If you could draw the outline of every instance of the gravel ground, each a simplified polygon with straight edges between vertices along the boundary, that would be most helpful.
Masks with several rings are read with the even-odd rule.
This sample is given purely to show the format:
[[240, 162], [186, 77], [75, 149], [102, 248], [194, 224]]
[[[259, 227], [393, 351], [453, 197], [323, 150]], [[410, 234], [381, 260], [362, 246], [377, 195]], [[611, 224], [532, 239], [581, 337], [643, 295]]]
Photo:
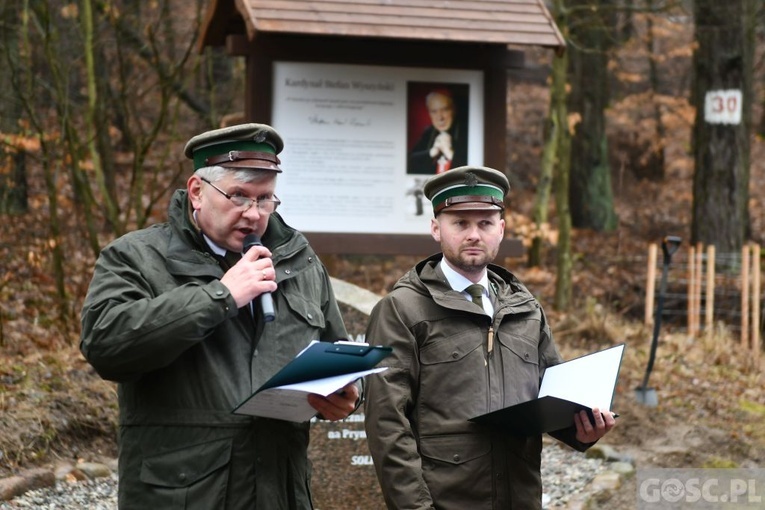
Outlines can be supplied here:
[[[117, 477], [113, 474], [111, 477], [76, 483], [58, 482], [55, 487], [31, 491], [13, 500], [0, 503], [0, 510], [28, 509], [43, 510], [70, 510], [77, 509], [100, 510], [117, 510]], [[587, 489], [588, 484], [597, 474], [605, 469], [602, 461], [598, 459], [588, 459], [582, 454], [554, 444], [546, 444], [543, 450], [542, 473], [544, 488], [543, 507], [550, 509], [565, 507], [570, 497]]]
[[583, 453], [574, 451], [557, 443], [544, 445], [542, 459], [543, 501], [544, 509], [564, 508], [572, 496], [587, 491], [590, 483], [596, 475], [606, 470], [606, 465], [602, 459], [586, 458]]
[[10, 501], [0, 503], [0, 509], [4, 510], [21, 509], [50, 510], [73, 510], [77, 509], [98, 510], [117, 510], [117, 477], [115, 473], [114, 476], [79, 482], [68, 482], [58, 481], [55, 487], [40, 489], [28, 492], [21, 496]]

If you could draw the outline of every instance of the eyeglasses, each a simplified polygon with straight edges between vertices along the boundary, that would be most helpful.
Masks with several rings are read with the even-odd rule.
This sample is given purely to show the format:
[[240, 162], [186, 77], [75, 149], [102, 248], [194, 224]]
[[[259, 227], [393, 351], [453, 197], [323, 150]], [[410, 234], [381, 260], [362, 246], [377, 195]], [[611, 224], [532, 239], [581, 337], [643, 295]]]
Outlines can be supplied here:
[[245, 212], [250, 209], [253, 205], [257, 205], [258, 210], [263, 213], [273, 213], [282, 202], [275, 196], [272, 198], [264, 198], [252, 199], [248, 197], [240, 195], [232, 195], [224, 191], [215, 185], [210, 181], [204, 177], [200, 177], [201, 180], [208, 184], [228, 199], [233, 204], [237, 207], [242, 208], [242, 212]]

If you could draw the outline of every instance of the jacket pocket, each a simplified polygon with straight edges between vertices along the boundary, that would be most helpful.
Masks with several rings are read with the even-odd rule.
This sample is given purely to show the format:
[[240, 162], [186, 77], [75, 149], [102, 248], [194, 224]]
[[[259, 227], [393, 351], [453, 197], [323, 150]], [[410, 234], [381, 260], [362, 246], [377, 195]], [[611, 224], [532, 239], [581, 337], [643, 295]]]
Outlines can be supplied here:
[[452, 435], [429, 436], [421, 437], [420, 442], [421, 452], [424, 457], [440, 462], [455, 465], [460, 465], [480, 458], [488, 454], [491, 450], [491, 445], [488, 439], [482, 436], [462, 434], [450, 434]]
[[498, 343], [502, 360], [501, 368], [506, 386], [512, 387], [512, 391], [507, 392], [503, 405], [507, 406], [533, 399], [538, 396], [540, 380], [540, 368], [539, 363], [538, 340], [509, 333], [501, 329], [497, 335]]
[[285, 300], [290, 309], [305, 322], [312, 327], [320, 330], [325, 328], [325, 319], [322, 311], [317, 304], [306, 299], [298, 293], [289, 291], [284, 293]]
[[180, 509], [204, 509], [225, 507], [228, 478], [228, 466], [231, 459], [232, 442], [229, 438], [210, 442], [192, 445], [183, 448], [161, 453], [144, 458], [141, 468], [140, 480], [148, 486], [148, 499], [155, 508]]
[[[486, 407], [486, 399], [482, 398], [486, 393], [488, 385], [486, 378], [485, 360], [480, 337], [474, 331], [467, 332], [428, 342], [420, 348], [419, 354], [420, 364], [418, 387], [417, 412], [421, 419], [419, 431], [425, 435], [433, 435], [446, 431], [455, 432], [464, 430], [464, 420], [484, 412]], [[444, 408], [450, 409], [448, 413], [444, 413]]]
[[437, 364], [458, 362], [462, 360], [471, 353], [481, 348], [481, 337], [475, 333], [475, 328], [464, 332], [455, 334], [447, 338], [440, 338], [436, 341], [429, 341], [422, 345], [419, 350], [420, 361], [424, 365], [437, 365]]
[[420, 438], [423, 475], [435, 501], [448, 501], [451, 508], [491, 508], [493, 485], [491, 467], [491, 444], [487, 437], [469, 434], [450, 434], [435, 436], [424, 436]]
[[538, 367], [539, 363], [538, 342], [534, 340], [513, 334], [508, 334], [504, 331], [500, 330], [497, 336], [500, 344], [505, 348], [512, 352], [522, 363], [532, 365]]

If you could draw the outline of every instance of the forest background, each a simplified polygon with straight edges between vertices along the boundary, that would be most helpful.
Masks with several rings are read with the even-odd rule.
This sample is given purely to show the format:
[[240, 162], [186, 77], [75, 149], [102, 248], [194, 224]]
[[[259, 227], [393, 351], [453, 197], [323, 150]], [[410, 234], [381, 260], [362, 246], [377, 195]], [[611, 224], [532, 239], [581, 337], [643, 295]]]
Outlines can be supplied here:
[[[549, 311], [558, 343], [567, 357], [624, 340], [629, 345], [615, 402], [624, 417], [610, 439], [653, 465], [717, 466], [758, 466], [765, 460], [765, 396], [761, 390], [765, 363], [755, 365], [751, 348], [741, 346], [739, 321], [721, 319], [699, 336], [690, 336], [684, 320], [666, 320], [651, 384], [660, 390], [660, 405], [650, 410], [635, 404], [631, 391], [642, 381], [653, 330], [644, 320], [647, 245], [673, 234], [685, 240], [674, 261], [687, 261], [687, 247], [698, 242], [719, 247], [719, 258], [733, 268], [745, 243], [761, 243], [765, 234], [765, 213], [761, 191], [765, 178], [765, 10], [761, 1], [556, 0], [549, 5], [569, 45], [563, 57], [541, 48], [526, 48], [527, 66], [508, 72], [508, 175], [513, 186], [507, 220], [513, 236], [525, 241], [528, 258], [506, 261]], [[0, 384], [0, 475], [59, 457], [79, 458], [94, 452], [114, 453], [117, 415], [115, 386], [98, 379], [79, 354], [79, 312], [99, 249], [122, 233], [162, 221], [171, 191], [184, 185], [190, 170], [181, 148], [192, 135], [219, 126], [224, 118], [242, 112], [244, 63], [218, 48], [197, 49], [197, 38], [208, 2], [81, 0], [77, 2], [10, 0], [0, 5], [0, 218]], [[332, 275], [383, 295], [416, 258], [347, 255], [324, 257]], [[745, 107], [740, 126], [709, 126], [698, 116], [704, 88], [742, 88]], [[739, 310], [735, 296], [719, 305]]]

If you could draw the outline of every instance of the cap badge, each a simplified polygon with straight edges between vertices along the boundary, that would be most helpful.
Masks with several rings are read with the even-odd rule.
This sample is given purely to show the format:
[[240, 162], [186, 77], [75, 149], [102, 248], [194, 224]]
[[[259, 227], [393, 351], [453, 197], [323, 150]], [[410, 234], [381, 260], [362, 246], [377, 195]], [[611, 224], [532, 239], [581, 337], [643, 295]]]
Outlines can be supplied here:
[[469, 187], [474, 187], [478, 185], [478, 180], [477, 176], [473, 173], [472, 172], [468, 172], [465, 176], [465, 185]]

